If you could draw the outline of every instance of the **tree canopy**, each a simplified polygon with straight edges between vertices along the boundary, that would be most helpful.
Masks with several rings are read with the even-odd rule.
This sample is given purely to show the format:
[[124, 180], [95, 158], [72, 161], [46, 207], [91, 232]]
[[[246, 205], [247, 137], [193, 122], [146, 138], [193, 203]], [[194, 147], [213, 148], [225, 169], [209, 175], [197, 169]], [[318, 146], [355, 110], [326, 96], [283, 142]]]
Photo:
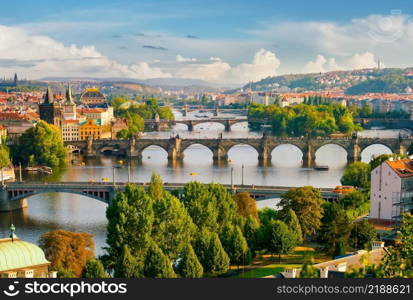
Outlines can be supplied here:
[[25, 164], [32, 163], [54, 167], [64, 166], [66, 161], [67, 153], [60, 131], [58, 128], [43, 121], [39, 121], [36, 125], [23, 133], [20, 137], [18, 143], [13, 150], [13, 159], [15, 163], [20, 163]]
[[282, 217], [288, 213], [290, 209], [294, 211], [299, 221], [303, 235], [310, 235], [314, 234], [321, 224], [321, 219], [324, 212], [322, 205], [324, 201], [322, 198], [319, 190], [310, 186], [304, 186], [306, 187], [294, 188], [283, 194], [278, 205], [281, 209], [280, 213]]
[[79, 233], [60, 230], [56, 230], [54, 231], [43, 233], [40, 239], [39, 244], [45, 253], [46, 257], [51, 263], [52, 267], [66, 270], [77, 277], [81, 276], [82, 272], [88, 260], [94, 258], [94, 250], [95, 246], [93, 240], [93, 236], [86, 233]]

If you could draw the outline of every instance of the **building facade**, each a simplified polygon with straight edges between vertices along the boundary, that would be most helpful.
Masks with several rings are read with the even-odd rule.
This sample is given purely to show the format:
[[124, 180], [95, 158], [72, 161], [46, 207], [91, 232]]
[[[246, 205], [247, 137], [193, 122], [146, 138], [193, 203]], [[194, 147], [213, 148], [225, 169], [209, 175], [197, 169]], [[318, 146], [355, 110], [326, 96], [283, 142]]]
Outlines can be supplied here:
[[413, 160], [407, 159], [401, 159], [399, 160], [390, 158], [377, 167], [371, 172], [370, 211], [369, 219], [395, 221], [399, 220], [403, 212], [413, 212]]

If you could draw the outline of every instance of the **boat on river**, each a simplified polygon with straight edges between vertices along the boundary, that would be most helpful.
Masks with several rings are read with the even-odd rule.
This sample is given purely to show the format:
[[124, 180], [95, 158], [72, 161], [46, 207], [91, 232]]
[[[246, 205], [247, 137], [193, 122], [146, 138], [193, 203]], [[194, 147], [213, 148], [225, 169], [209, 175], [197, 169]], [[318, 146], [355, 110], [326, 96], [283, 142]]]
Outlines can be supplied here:
[[329, 170], [329, 166], [324, 166], [326, 165], [322, 166], [318, 166], [314, 167], [315, 170], [322, 171], [328, 171]]

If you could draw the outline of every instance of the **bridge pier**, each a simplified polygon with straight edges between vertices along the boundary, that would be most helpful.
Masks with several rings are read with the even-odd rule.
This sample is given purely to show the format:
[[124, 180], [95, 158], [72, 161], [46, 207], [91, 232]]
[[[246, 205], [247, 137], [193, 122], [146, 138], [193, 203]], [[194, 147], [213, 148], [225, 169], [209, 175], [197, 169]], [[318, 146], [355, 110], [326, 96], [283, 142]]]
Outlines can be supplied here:
[[228, 155], [227, 150], [220, 146], [216, 147], [218, 148], [213, 149], [213, 159], [214, 163], [218, 163], [223, 161], [227, 161], [228, 159]]
[[214, 116], [219, 116], [219, 109], [217, 106], [214, 111]]
[[350, 148], [351, 149], [347, 149], [347, 163], [352, 163], [356, 162], [361, 161], [361, 156], [360, 147], [359, 147], [357, 142], [353, 144], [352, 144]]
[[230, 132], [231, 130], [231, 125], [232, 125], [230, 121], [228, 120], [226, 120], [224, 126], [225, 126], [225, 130], [226, 132]]
[[188, 131], [192, 132], [193, 130], [194, 132], [194, 127], [195, 127], [194, 123], [191, 121], [187, 124], [188, 127]]
[[0, 212], [10, 212], [8, 211], [18, 210], [27, 207], [27, 200], [28, 199], [24, 198], [17, 200], [10, 201], [9, 199], [8, 192], [5, 188], [4, 186], [0, 188]]
[[315, 152], [312, 145], [311, 144], [307, 144], [307, 145], [303, 150], [302, 148], [303, 156], [302, 160], [303, 162], [303, 167], [306, 168], [310, 168], [314, 166], [315, 156]]

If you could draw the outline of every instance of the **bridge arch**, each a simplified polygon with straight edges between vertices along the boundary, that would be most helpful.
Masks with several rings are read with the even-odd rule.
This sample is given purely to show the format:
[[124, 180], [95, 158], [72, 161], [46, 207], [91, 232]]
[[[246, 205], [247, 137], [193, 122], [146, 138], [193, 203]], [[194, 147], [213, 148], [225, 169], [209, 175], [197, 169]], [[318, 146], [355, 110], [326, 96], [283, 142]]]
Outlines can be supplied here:
[[[376, 142], [374, 143], [366, 146], [362, 148], [360, 146], [360, 154], [361, 160], [365, 162], [369, 162], [373, 157], [375, 155], [388, 154], [392, 154], [393, 152], [392, 148], [384, 143]], [[373, 147], [377, 147], [374, 150]]]
[[36, 195], [50, 193], [61, 193], [74, 194], [91, 198], [104, 203], [109, 204], [111, 200], [111, 194], [107, 191], [82, 191], [67, 189], [61, 189], [57, 190], [49, 189], [44, 189], [40, 188], [38, 189], [23, 191], [15, 191], [11, 190], [8, 191], [9, 201], [19, 201]]
[[79, 154], [83, 151], [80, 148], [74, 145], [73, 145], [70, 144], [66, 146], [66, 148], [69, 154], [70, 153], [74, 153]]
[[[316, 160], [317, 164], [326, 165], [325, 159], [329, 162], [334, 160], [334, 164], [341, 165], [339, 166], [344, 165], [348, 162], [352, 162], [349, 159], [349, 153], [347, 148], [343, 145], [339, 143], [332, 141], [331, 141], [320, 146], [314, 150], [315, 158], [315, 162]], [[320, 153], [322, 154], [322, 152], [328, 150], [324, 155], [320, 155]]]
[[[284, 166], [290, 166], [301, 165], [304, 156], [304, 152], [300, 146], [293, 143], [280, 143], [271, 148], [269, 153], [270, 153], [271, 160], [273, 164]], [[287, 156], [283, 155], [282, 151], [288, 151], [294, 155], [289, 155]]]
[[[236, 144], [230, 145], [226, 150], [227, 156], [229, 160], [232, 160], [241, 161], [246, 164], [247, 164], [253, 160], [253, 156], [256, 155], [256, 159], [258, 160], [260, 155], [260, 151], [255, 147], [257, 146], [247, 143], [238, 143]], [[237, 153], [237, 149], [242, 149], [243, 153]], [[247, 153], [247, 155], [244, 154]]]
[[208, 120], [197, 122], [195, 122], [193, 123], [194, 129], [195, 130], [197, 126], [199, 129], [200, 125], [205, 124], [219, 124], [221, 128], [222, 127], [224, 127], [220, 129], [226, 130], [225, 129], [225, 123], [221, 121], [210, 119], [212, 120]]

